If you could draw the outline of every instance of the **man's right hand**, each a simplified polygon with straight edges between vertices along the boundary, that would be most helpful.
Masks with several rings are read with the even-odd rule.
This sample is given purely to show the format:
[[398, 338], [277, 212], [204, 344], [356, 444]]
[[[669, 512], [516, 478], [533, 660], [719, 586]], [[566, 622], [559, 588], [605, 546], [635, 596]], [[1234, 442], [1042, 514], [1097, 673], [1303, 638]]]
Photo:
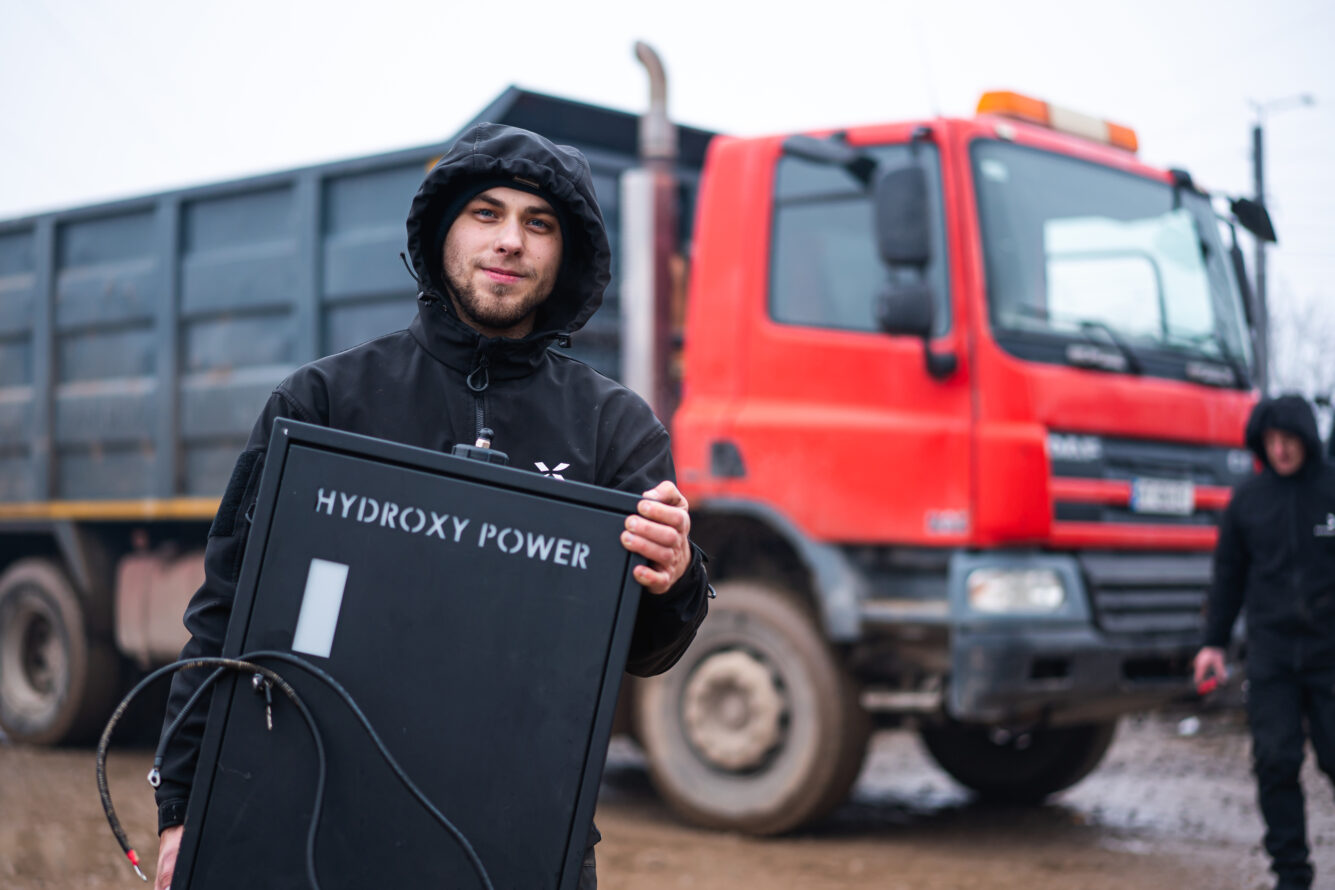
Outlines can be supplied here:
[[1225, 662], [1225, 650], [1219, 647], [1207, 646], [1201, 649], [1195, 657], [1193, 664], [1194, 672], [1194, 681], [1198, 686], [1211, 676], [1215, 676], [1220, 683], [1226, 682], [1228, 675]]
[[167, 827], [160, 833], [159, 850], [156, 874], [154, 884], [154, 890], [170, 890], [170, 887], [183, 833], [183, 825]]

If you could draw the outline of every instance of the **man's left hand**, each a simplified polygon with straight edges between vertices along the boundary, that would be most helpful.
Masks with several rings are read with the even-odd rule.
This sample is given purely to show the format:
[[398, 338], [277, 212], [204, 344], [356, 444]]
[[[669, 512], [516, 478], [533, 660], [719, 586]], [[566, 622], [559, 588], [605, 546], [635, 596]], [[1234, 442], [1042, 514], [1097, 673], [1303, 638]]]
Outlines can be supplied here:
[[649, 564], [635, 567], [634, 574], [636, 581], [653, 594], [665, 594], [682, 576], [691, 564], [692, 554], [689, 542], [690, 521], [688, 501], [671, 481], [665, 481], [643, 494], [636, 514], [627, 517], [621, 539], [626, 549], [645, 558]]

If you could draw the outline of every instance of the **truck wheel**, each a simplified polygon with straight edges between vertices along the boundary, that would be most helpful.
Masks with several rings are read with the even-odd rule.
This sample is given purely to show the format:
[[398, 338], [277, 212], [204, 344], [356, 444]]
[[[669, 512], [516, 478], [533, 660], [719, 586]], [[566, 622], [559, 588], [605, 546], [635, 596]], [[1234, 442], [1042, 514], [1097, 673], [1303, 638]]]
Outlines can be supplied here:
[[92, 643], [86, 634], [83, 607], [67, 577], [55, 564], [43, 559], [24, 559], [12, 565], [0, 578], [0, 731], [13, 741], [42, 745], [81, 741], [96, 733], [115, 705], [120, 663], [110, 643]]
[[870, 721], [858, 702], [856, 687], [824, 639], [814, 618], [795, 595], [752, 580], [717, 584], [718, 596], [690, 648], [670, 672], [638, 683], [633, 719], [657, 790], [681, 817], [702, 826], [765, 835], [782, 833], [821, 817], [843, 801], [862, 767], [870, 732]]
[[921, 735], [927, 749], [938, 765], [960, 783], [987, 799], [1016, 803], [1038, 803], [1051, 794], [1070, 787], [1094, 770], [1105, 755], [1115, 734], [1116, 720], [1107, 722], [1038, 729], [1014, 733], [999, 728], [970, 726], [955, 723], [922, 728]]

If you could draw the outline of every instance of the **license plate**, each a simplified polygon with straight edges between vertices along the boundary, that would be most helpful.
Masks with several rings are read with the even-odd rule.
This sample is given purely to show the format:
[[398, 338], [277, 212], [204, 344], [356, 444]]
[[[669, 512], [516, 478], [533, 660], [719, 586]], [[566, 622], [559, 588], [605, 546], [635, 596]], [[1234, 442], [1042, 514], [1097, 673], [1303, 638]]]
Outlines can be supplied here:
[[1194, 484], [1190, 481], [1142, 478], [1134, 480], [1130, 505], [1132, 512], [1168, 515], [1190, 515], [1194, 509]]

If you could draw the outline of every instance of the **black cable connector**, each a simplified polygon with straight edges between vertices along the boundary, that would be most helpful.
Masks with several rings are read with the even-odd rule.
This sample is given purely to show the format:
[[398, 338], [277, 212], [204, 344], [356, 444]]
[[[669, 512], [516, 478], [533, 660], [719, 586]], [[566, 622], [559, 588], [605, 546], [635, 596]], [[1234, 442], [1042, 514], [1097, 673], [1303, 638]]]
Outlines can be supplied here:
[[118, 705], [105, 727], [98, 745], [96, 763], [97, 780], [104, 811], [114, 835], [135, 871], [145, 881], [149, 880], [141, 869], [138, 855], [131, 845], [115, 813], [106, 777], [106, 758], [113, 732], [130, 704], [144, 689], [159, 679], [182, 669], [212, 666], [216, 668], [194, 693], [164, 732], [156, 750], [152, 769], [148, 775], [148, 783], [155, 788], [161, 784], [161, 768], [167, 746], [178, 730], [184, 718], [197, 704], [205, 692], [229, 670], [252, 675], [252, 688], [266, 697], [266, 726], [272, 730], [272, 689], [275, 685], [298, 709], [311, 733], [317, 755], [318, 775], [310, 826], [307, 833], [306, 854], [307, 877], [312, 890], [320, 890], [315, 868], [315, 848], [327, 774], [323, 739], [313, 716], [294, 688], [272, 669], [254, 663], [253, 659], [272, 659], [293, 664], [322, 682], [336, 693], [359, 721], [382, 757], [405, 788], [418, 802], [451, 836], [463, 851], [485, 890], [494, 890], [487, 871], [466, 837], [425, 795], [398, 764], [351, 695], [328, 673], [290, 653], [264, 650], [246, 654], [238, 658], [202, 657], [179, 660], [154, 671], [137, 683]]

